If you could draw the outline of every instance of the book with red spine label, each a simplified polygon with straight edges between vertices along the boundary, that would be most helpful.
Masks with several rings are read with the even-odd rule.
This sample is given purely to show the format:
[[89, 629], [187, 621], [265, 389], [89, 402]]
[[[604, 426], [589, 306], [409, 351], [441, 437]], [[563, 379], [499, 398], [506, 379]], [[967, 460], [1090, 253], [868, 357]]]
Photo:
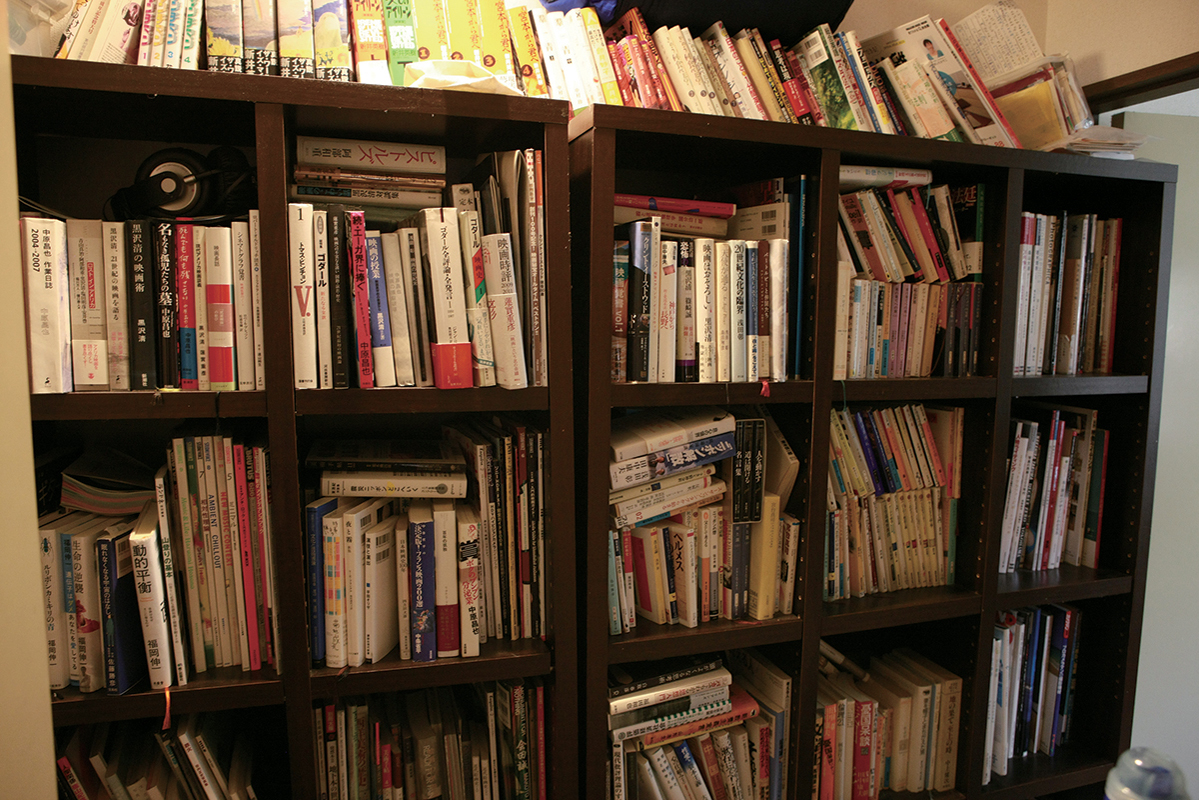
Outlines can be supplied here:
[[184, 390], [197, 390], [200, 386], [198, 380], [195, 281], [195, 265], [193, 242], [193, 225], [181, 223], [176, 226], [175, 244], [178, 327], [178, 351], [180, 386]]
[[235, 391], [238, 387], [235, 357], [235, 326], [233, 296], [232, 229], [221, 227], [212, 227], [205, 232], [205, 262], [203, 266], [206, 272], [205, 284], [208, 325], [208, 366], [211, 391]]
[[454, 502], [450, 500], [434, 500], [432, 504], [433, 532], [433, 543], [435, 571], [436, 654], [438, 658], [457, 657], [460, 653], [460, 611], [458, 591], [458, 569], [457, 522]]
[[614, 205], [655, 211], [662, 211], [728, 219], [738, 210], [735, 204], [725, 202], [666, 197], [658, 197], [634, 194], [618, 193], [614, 195]]
[[354, 348], [357, 364], [358, 388], [374, 388], [373, 352], [371, 342], [370, 306], [369, 301], [366, 232], [364, 211], [346, 211], [347, 251], [349, 269], [351, 329], [354, 333]]

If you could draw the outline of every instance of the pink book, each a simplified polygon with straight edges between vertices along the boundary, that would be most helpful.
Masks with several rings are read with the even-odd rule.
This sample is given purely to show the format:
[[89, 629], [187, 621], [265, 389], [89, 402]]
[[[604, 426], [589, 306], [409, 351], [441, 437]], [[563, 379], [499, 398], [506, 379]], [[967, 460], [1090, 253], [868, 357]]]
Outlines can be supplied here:
[[259, 599], [259, 610], [264, 619], [264, 632], [267, 662], [273, 666], [275, 663], [273, 651], [273, 634], [271, 622], [270, 564], [268, 556], [271, 552], [267, 545], [270, 506], [269, 475], [266, 465], [266, 453], [262, 447], [255, 446], [250, 449], [254, 466], [256, 502], [255, 509], [260, 555], [260, 578], [263, 594]]
[[205, 294], [207, 302], [208, 342], [208, 360], [211, 390], [216, 391], [235, 391], [237, 387], [234, 350], [235, 334], [234, 329], [232, 248], [231, 231], [227, 228], [210, 228], [205, 238], [206, 261], [205, 268]]
[[[364, 211], [346, 211], [347, 220], [350, 281], [354, 315], [355, 349], [357, 360], [359, 388], [374, 388], [368, 282], [366, 247], [366, 228]], [[467, 348], [467, 374], [471, 375], [469, 342]]]
[[910, 195], [912, 202], [914, 214], [922, 237], [933, 259], [939, 281], [947, 283], [951, 280], [944, 256], [937, 241], [919, 191], [915, 186], [902, 191]]
[[236, 505], [238, 524], [241, 534], [239, 538], [242, 563], [242, 572], [250, 669], [257, 670], [261, 668], [261, 654], [258, 636], [258, 599], [254, 590], [253, 546], [251, 535], [253, 530], [250, 518], [249, 489], [246, 479], [245, 451], [244, 444], [233, 444], [234, 469], [236, 480]]
[[614, 205], [618, 206], [676, 213], [681, 213], [725, 219], [731, 218], [736, 211], [736, 204], [714, 201], [692, 200], [681, 198], [657, 197], [618, 193], [614, 197]]

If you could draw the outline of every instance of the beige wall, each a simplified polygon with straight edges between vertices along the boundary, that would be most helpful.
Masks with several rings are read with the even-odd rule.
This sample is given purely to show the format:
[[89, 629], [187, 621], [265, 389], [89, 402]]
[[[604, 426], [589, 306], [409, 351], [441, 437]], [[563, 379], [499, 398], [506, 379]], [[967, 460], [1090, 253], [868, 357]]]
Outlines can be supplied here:
[[[934, 19], [945, 18], [950, 25], [986, 4], [983, 0], [865, 0], [855, 0], [839, 30], [856, 30], [860, 38], [867, 38], [925, 15]], [[1028, 19], [1031, 28], [1038, 41], [1044, 46], [1049, 0], [1019, 0], [1019, 5]]]
[[0, 428], [0, 484], [5, 490], [5, 529], [0, 532], [0, 561], [5, 571], [0, 586], [0, 639], [4, 648], [0, 665], [0, 796], [52, 800], [56, 795], [56, 779], [50, 755], [53, 751], [45, 630], [42, 613], [36, 531], [36, 511], [24, 325], [23, 296], [16, 219], [18, 215], [10, 63], [7, 51], [0, 54], [0, 221], [0, 262], [11, 266], [0, 271], [0, 404], [4, 421]]

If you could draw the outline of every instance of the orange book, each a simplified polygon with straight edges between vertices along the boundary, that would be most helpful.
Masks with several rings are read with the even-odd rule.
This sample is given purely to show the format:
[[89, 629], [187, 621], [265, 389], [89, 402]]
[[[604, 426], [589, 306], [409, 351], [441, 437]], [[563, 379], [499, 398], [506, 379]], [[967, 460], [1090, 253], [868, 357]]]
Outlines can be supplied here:
[[412, 9], [416, 38], [417, 60], [449, 59], [448, 25], [441, 0], [413, 0]]
[[678, 111], [684, 110], [678, 95], [667, 74], [663, 60], [653, 40], [650, 32], [639, 10], [635, 7], [630, 9], [605, 30], [605, 37], [618, 40], [632, 34], [638, 37], [645, 53], [646, 59], [658, 85], [664, 93], [670, 109]]

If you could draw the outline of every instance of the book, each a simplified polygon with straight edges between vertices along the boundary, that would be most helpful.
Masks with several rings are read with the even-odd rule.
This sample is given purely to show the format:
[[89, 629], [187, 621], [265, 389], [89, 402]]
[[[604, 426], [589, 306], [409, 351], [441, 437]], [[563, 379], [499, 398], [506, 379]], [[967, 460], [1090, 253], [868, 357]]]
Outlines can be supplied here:
[[27, 217], [21, 220], [23, 257], [26, 280], [31, 391], [35, 393], [59, 393], [73, 391], [74, 385], [71, 353], [72, 349], [67, 239], [65, 225], [61, 220]]
[[161, 556], [159, 519], [157, 504], [148, 506], [138, 518], [129, 538], [130, 554], [134, 575], [137, 604], [151, 688], [158, 689], [171, 685], [174, 680], [174, 660], [173, 643], [168, 624], [168, 597]]
[[446, 148], [437, 145], [415, 144], [369, 140], [343, 139], [300, 135], [296, 137], [296, 163], [341, 167], [348, 169], [365, 169], [393, 173], [444, 174], [446, 170]]
[[467, 483], [466, 476], [460, 472], [444, 472], [389, 470], [356, 471], [334, 470], [323, 470], [321, 476], [321, 493], [326, 495], [370, 497], [374, 496], [407, 497], [433, 497], [462, 498], [466, 497]]
[[524, 337], [520, 301], [517, 289], [511, 236], [505, 232], [482, 236], [482, 260], [487, 290], [487, 301], [489, 308], [492, 345], [494, 349], [497, 384], [509, 390], [528, 387], [528, 375], [523, 344]]

